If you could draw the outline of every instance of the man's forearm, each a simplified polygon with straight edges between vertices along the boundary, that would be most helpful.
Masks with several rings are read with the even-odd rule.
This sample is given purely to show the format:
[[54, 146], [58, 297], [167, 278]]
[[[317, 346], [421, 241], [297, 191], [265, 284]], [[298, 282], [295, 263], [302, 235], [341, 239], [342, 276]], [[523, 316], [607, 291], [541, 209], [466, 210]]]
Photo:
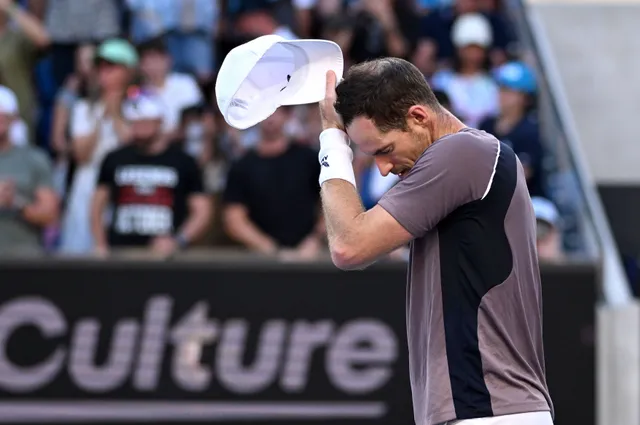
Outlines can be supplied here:
[[352, 243], [357, 237], [357, 221], [359, 216], [365, 211], [358, 193], [353, 185], [345, 180], [337, 179], [333, 179], [327, 181], [322, 184], [321, 194], [324, 217], [330, 248], [334, 248], [338, 243], [343, 245]]
[[94, 240], [95, 247], [107, 247], [108, 243], [104, 226], [103, 219], [103, 214], [102, 210], [92, 211], [91, 222], [91, 229]]
[[27, 205], [23, 210], [22, 213], [24, 220], [33, 225], [44, 227], [54, 223], [57, 218], [57, 211], [55, 206], [44, 205], [38, 204]]
[[236, 223], [230, 226], [229, 227], [229, 233], [235, 240], [241, 243], [250, 249], [265, 254], [272, 254], [277, 252], [278, 246], [276, 242], [258, 228], [255, 224], [248, 220], [246, 220], [241, 223]]
[[203, 235], [209, 225], [210, 219], [209, 221], [210, 215], [207, 211], [200, 211], [190, 215], [187, 220], [180, 229], [178, 233], [180, 237], [184, 238], [187, 243], [191, 243]]

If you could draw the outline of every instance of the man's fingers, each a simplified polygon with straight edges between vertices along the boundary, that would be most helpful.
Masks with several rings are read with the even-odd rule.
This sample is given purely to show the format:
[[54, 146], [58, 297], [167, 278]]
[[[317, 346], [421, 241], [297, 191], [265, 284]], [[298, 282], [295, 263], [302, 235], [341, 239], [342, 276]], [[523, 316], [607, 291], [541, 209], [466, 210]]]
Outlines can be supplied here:
[[332, 71], [331, 70], [327, 72], [326, 77], [326, 89], [325, 98], [330, 99], [334, 99], [336, 95], [335, 91], [336, 85], [336, 74]]

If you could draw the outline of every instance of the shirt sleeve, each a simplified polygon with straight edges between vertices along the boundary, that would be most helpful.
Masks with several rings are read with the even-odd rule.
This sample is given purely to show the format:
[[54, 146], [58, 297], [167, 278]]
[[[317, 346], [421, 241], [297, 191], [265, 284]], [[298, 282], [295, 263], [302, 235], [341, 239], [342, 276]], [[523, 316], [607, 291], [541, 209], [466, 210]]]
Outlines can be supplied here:
[[106, 155], [102, 162], [100, 166], [98, 177], [98, 185], [103, 185], [111, 187], [114, 185], [115, 177], [115, 170], [113, 158], [113, 154], [110, 153]]
[[439, 222], [460, 206], [483, 198], [489, 191], [499, 153], [499, 141], [491, 136], [481, 137], [466, 132], [462, 132], [443, 138], [427, 149], [406, 177], [385, 193], [378, 204], [383, 208], [417, 239], [436, 227]]
[[186, 180], [185, 178], [186, 183], [185, 187], [187, 195], [204, 194], [203, 174], [200, 168], [196, 162], [191, 156], [187, 156], [186, 161], [186, 171], [185, 169]]

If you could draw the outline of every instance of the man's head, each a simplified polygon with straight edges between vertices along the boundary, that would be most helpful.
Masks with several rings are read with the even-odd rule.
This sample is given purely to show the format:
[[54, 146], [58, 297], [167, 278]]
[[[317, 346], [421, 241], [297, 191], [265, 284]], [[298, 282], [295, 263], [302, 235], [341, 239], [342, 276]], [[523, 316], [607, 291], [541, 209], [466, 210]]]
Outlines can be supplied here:
[[409, 62], [396, 58], [384, 58], [352, 66], [336, 89], [337, 99], [335, 106], [337, 112], [342, 117], [345, 129], [351, 140], [366, 154], [374, 156], [381, 174], [386, 175], [390, 173], [401, 175], [411, 168], [425, 149], [440, 136], [440, 125], [447, 113], [440, 105], [421, 72]]
[[280, 106], [273, 114], [260, 123], [261, 140], [266, 141], [279, 140], [283, 137], [286, 123], [290, 117], [291, 112], [290, 107]]
[[168, 73], [171, 67], [171, 59], [167, 48], [164, 42], [161, 38], [156, 38], [138, 45], [138, 50], [140, 57], [140, 69], [144, 77], [152, 81], [159, 81], [164, 79]]
[[524, 112], [531, 103], [537, 91], [537, 86], [534, 72], [525, 64], [521, 62], [510, 62], [498, 68], [495, 73], [495, 78], [500, 88], [500, 101], [501, 111], [506, 113], [515, 112]]
[[4, 86], [0, 86], [0, 142], [8, 141], [9, 132], [11, 125], [18, 115], [18, 103], [17, 98], [13, 91]]
[[157, 95], [147, 92], [136, 92], [130, 94], [123, 107], [123, 117], [130, 123], [133, 143], [141, 147], [146, 148], [159, 139], [162, 133], [162, 128], [164, 113], [164, 106], [161, 99]]

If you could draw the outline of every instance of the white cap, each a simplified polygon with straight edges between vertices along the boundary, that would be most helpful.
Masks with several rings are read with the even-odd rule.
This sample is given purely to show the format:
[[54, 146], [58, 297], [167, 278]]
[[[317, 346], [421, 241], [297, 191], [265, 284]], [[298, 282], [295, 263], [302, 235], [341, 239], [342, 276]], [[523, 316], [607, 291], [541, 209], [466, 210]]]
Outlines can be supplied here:
[[165, 114], [165, 109], [164, 104], [159, 96], [151, 93], [145, 93], [139, 92], [129, 97], [123, 104], [123, 117], [129, 121], [163, 119]]
[[325, 92], [327, 71], [332, 70], [336, 73], [337, 81], [341, 80], [343, 74], [344, 62], [341, 49], [336, 43], [326, 40], [287, 40], [277, 35], [265, 35], [232, 49], [224, 59], [218, 74], [215, 88], [217, 104], [226, 122], [236, 129], [244, 130], [261, 122], [273, 114], [278, 107], [285, 105], [299, 105], [319, 102], [324, 98]]
[[0, 113], [11, 115], [18, 115], [18, 103], [17, 98], [15, 94], [12, 90], [5, 86], [0, 86]]
[[544, 221], [556, 227], [560, 227], [561, 218], [559, 212], [554, 204], [549, 200], [543, 197], [533, 197], [531, 198], [536, 218], [538, 220]]
[[452, 40], [454, 45], [459, 48], [471, 45], [477, 45], [485, 48], [490, 47], [493, 42], [492, 28], [487, 18], [481, 14], [477, 13], [464, 14], [457, 18], [452, 28]]

